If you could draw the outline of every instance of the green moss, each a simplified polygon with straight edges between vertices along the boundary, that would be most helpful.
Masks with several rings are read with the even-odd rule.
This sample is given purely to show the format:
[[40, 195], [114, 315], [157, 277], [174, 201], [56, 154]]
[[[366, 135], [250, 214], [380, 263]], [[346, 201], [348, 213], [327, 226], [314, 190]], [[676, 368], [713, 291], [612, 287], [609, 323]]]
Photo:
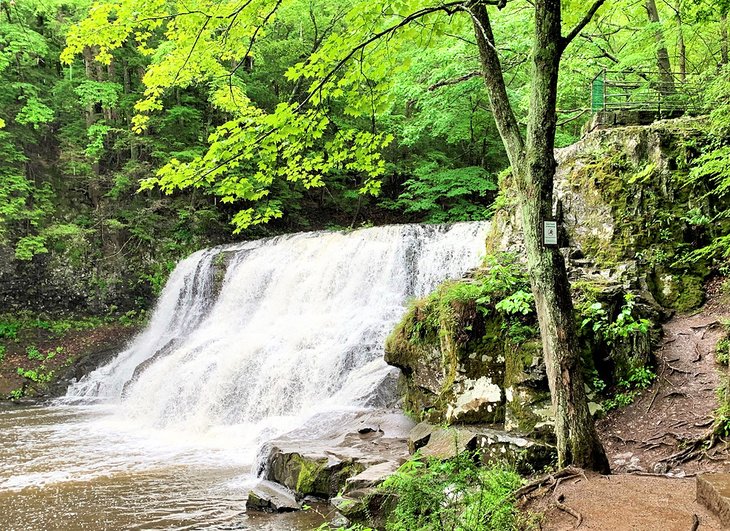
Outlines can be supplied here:
[[288, 466], [294, 473], [296, 479], [293, 490], [302, 495], [312, 495], [326, 497], [334, 496], [344, 487], [346, 479], [355, 476], [365, 469], [364, 465], [356, 462], [345, 462], [338, 466], [329, 466], [327, 459], [309, 459], [298, 454], [291, 454], [290, 462]]
[[[579, 155], [572, 163], [571, 183], [586, 201], [588, 225], [602, 226], [606, 220], [601, 219], [589, 220], [593, 209], [596, 216], [604, 215], [606, 206], [610, 209], [613, 227], [613, 235], [600, 234], [593, 231], [583, 231], [572, 236], [585, 255], [606, 269], [627, 260], [637, 260], [640, 271], [647, 278], [653, 295], [664, 306], [682, 311], [695, 308], [703, 301], [702, 283], [708, 272], [706, 260], [695, 261], [691, 264], [676, 265], [689, 251], [700, 246], [712, 228], [692, 226], [688, 213], [693, 210], [702, 212], [707, 209], [706, 189], [688, 181], [688, 171], [697, 155], [696, 144], [701, 133], [695, 124], [681, 129], [637, 129], [632, 161], [625, 152], [622, 141], [606, 136], [601, 146], [594, 153]], [[670, 289], [662, 278], [671, 275], [677, 289]]]
[[298, 471], [296, 483], [295, 487], [295, 491], [304, 495], [313, 494], [327, 494], [327, 489], [322, 484], [322, 474], [327, 465], [326, 461], [318, 461], [306, 459], [298, 454], [292, 454], [298, 463], [294, 468]]
[[651, 278], [652, 282], [653, 292], [658, 302], [663, 306], [674, 309], [680, 312], [687, 312], [697, 308], [703, 303], [705, 294], [703, 285], [704, 275], [688, 273], [674, 273], [669, 270], [663, 269], [659, 269]]

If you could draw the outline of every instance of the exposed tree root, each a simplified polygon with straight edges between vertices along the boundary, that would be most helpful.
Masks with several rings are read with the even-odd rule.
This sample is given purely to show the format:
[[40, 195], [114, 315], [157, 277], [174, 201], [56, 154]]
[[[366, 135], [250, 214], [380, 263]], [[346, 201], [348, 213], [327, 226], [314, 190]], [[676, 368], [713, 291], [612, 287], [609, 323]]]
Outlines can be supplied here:
[[581, 468], [573, 467], [566, 467], [554, 473], [543, 476], [527, 484], [515, 491], [514, 495], [517, 499], [528, 495], [542, 487], [557, 487], [559, 481], [567, 478], [581, 476], [585, 478], [585, 473]]
[[698, 362], [702, 360], [702, 353], [699, 348], [699, 346], [695, 344], [694, 349], [695, 353], [695, 357], [691, 360], [694, 363]]
[[555, 506], [560, 510], [574, 517], [577, 521], [574, 528], [578, 528], [582, 524], [583, 516], [579, 512], [564, 504], [556, 500]]
[[709, 457], [707, 452], [717, 444], [719, 439], [714, 430], [710, 429], [702, 436], [692, 441], [683, 449], [659, 461], [673, 467], [698, 458]]

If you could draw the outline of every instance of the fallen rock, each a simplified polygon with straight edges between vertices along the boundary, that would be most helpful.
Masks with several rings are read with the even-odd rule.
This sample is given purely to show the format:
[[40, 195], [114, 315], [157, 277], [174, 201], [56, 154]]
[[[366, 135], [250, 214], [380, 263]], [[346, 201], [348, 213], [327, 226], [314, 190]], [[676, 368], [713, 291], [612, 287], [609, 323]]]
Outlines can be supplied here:
[[359, 490], [377, 487], [390, 476], [396, 472], [402, 463], [402, 461], [388, 461], [369, 467], [362, 472], [352, 477], [346, 479], [345, 484], [345, 493], [355, 490]]
[[286, 512], [300, 510], [301, 506], [297, 501], [294, 493], [282, 485], [269, 481], [262, 481], [249, 491], [248, 498], [246, 504], [247, 510], [270, 512]]

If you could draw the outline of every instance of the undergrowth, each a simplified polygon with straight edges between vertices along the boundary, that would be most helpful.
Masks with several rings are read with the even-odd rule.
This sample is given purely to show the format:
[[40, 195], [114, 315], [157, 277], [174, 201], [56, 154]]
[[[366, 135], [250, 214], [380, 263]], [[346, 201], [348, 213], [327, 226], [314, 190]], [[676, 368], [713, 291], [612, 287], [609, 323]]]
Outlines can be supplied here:
[[[519, 529], [535, 529], [535, 522], [531, 521], [517, 509], [514, 493], [522, 484], [522, 479], [516, 472], [504, 465], [480, 466], [478, 454], [465, 452], [447, 460], [441, 460], [422, 457], [417, 454], [404, 464], [397, 473], [387, 479], [379, 489], [381, 493], [396, 498], [394, 508], [387, 518], [385, 531], [417, 531], [421, 530], [458, 531], [505, 531]], [[359, 524], [348, 528], [339, 528], [338, 531], [366, 531], [370, 529]], [[326, 530], [332, 529], [326, 524], [319, 529]]]

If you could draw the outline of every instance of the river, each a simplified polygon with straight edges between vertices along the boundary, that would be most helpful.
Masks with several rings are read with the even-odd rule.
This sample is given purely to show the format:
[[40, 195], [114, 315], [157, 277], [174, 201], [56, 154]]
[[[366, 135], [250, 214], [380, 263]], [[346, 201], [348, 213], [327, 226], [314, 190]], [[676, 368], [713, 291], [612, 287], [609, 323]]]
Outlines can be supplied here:
[[[312, 440], [329, 430], [337, 412], [392, 406], [397, 399], [393, 369], [383, 361], [383, 343], [413, 297], [422, 297], [447, 278], [457, 278], [480, 263], [487, 223], [463, 223], [450, 226], [401, 225], [346, 232], [304, 233], [202, 250], [180, 262], [169, 278], [146, 329], [110, 362], [70, 386], [66, 397], [49, 407], [0, 408], [0, 531], [103, 529], [218, 529], [302, 530], [316, 528], [323, 519], [314, 511], [282, 516], [245, 514], [246, 493], [257, 480], [249, 473], [266, 441], [303, 426]], [[312, 422], [314, 414], [326, 422]]]
[[141, 431], [119, 421], [109, 406], [74, 406], [28, 407], [4, 406], [0, 408], [0, 526], [3, 531], [146, 530], [156, 529], [177, 530], [203, 529], [281, 531], [314, 529], [323, 522], [327, 506], [316, 506], [310, 511], [280, 515], [244, 512], [248, 489], [257, 481], [249, 473], [250, 466], [237, 450], [234, 433], [221, 434], [209, 433], [199, 437], [168, 431]]

